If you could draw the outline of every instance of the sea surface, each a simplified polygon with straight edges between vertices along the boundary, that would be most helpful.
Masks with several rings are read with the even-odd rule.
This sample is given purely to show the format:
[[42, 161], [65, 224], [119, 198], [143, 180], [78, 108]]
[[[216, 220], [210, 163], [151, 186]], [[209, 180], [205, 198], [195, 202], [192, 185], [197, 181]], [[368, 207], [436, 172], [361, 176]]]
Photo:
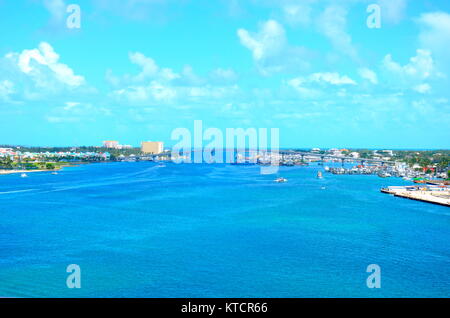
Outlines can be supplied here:
[[[260, 166], [181, 164], [167, 163], [163, 166], [150, 162], [91, 164], [65, 168], [56, 175], [46, 172], [29, 173], [26, 179], [17, 174], [0, 176], [0, 297], [450, 297], [450, 208], [394, 197], [380, 192], [381, 186], [409, 184], [398, 178], [380, 178], [376, 176], [357, 176], [324, 174], [324, 179], [316, 179], [317, 171], [324, 168], [317, 165], [306, 167], [281, 167], [277, 175], [260, 175]], [[381, 289], [369, 289], [366, 284], [368, 264], [378, 264], [381, 269]], [[66, 284], [68, 264], [78, 264], [81, 270], [81, 289], [69, 289]], [[288, 183], [277, 183], [273, 181], [278, 175], [287, 178]]]

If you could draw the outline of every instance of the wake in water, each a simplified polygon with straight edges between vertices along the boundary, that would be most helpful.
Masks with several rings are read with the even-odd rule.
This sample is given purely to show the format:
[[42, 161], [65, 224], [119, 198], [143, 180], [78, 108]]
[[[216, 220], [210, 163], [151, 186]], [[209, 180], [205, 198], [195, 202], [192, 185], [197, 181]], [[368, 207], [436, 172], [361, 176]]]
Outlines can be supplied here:
[[9, 194], [20, 193], [25, 192], [29, 192], [34, 191], [39, 189], [26, 189], [24, 190], [16, 190], [12, 191], [0, 192], [0, 195]]

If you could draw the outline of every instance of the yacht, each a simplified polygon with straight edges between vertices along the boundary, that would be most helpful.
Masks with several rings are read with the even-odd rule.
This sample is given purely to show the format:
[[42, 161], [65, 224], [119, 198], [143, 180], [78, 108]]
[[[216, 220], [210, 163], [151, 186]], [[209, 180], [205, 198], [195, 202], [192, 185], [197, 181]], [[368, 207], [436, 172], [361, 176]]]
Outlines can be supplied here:
[[22, 178], [27, 177], [27, 174], [26, 173], [22, 173], [21, 176]]
[[280, 183], [288, 182], [286, 181], [288, 180], [282, 177], [275, 179], [275, 182]]

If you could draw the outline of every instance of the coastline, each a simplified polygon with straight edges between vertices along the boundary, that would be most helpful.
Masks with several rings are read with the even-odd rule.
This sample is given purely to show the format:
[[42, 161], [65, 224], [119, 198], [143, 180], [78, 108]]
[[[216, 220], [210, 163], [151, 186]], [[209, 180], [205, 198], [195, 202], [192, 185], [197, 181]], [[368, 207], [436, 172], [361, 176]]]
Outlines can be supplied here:
[[51, 172], [58, 171], [61, 169], [54, 169], [46, 170], [48, 169], [43, 170], [41, 169], [38, 169], [34, 170], [0, 170], [0, 175], [4, 175], [20, 173], [40, 172]]

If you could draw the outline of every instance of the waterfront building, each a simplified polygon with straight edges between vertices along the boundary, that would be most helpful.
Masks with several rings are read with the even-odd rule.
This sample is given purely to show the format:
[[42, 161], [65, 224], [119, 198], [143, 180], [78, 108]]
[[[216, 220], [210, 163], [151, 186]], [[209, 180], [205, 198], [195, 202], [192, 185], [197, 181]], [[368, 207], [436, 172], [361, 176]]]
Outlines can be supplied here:
[[119, 142], [118, 141], [108, 140], [107, 141], [103, 141], [103, 146], [106, 148], [112, 148], [117, 149], [119, 145]]
[[143, 153], [150, 154], [159, 154], [163, 152], [163, 142], [155, 141], [145, 141], [141, 143], [141, 150]]

